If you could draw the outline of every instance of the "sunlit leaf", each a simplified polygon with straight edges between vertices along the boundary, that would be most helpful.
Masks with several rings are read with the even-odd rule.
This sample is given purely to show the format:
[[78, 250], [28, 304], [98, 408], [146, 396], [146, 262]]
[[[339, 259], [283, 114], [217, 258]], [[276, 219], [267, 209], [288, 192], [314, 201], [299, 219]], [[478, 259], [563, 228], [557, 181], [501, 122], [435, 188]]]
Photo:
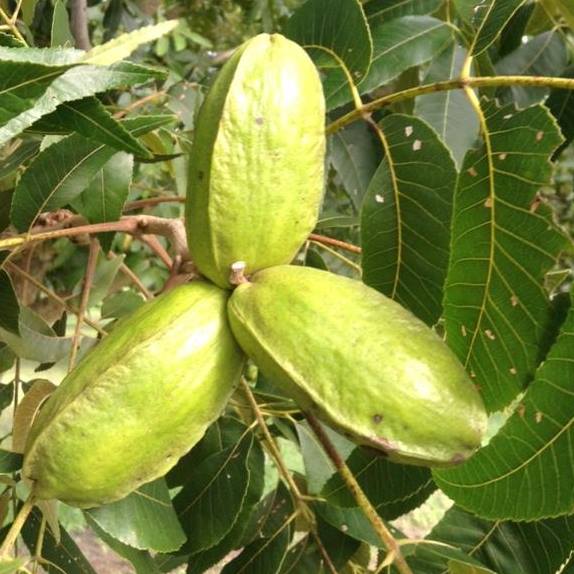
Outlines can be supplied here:
[[[459, 169], [467, 151], [472, 147], [478, 136], [479, 125], [477, 116], [466, 96], [462, 90], [452, 90], [423, 95], [416, 98], [415, 113], [430, 124], [452, 153]], [[467, 52], [453, 42], [449, 47], [433, 60], [424, 78], [423, 83], [427, 84], [459, 77]]]
[[[502, 75], [553, 76], [560, 76], [568, 64], [569, 56], [561, 34], [556, 31], [551, 31], [532, 38], [528, 42], [521, 45], [515, 50], [497, 62], [495, 66], [497, 74]], [[515, 103], [520, 107], [525, 107], [541, 100], [548, 94], [548, 88], [528, 88], [513, 86], [511, 90]]]
[[559, 337], [513, 415], [490, 443], [465, 463], [452, 469], [434, 471], [434, 478], [441, 489], [462, 507], [484, 517], [494, 519], [529, 520], [558, 516], [571, 513], [574, 506], [574, 454], [572, 450], [574, 413], [574, 309], [571, 310]]
[[543, 284], [545, 274], [554, 264], [560, 252], [567, 244], [566, 239], [553, 223], [548, 208], [536, 200], [537, 191], [549, 182], [552, 167], [548, 159], [561, 141], [556, 125], [545, 108], [539, 105], [519, 112], [512, 106], [500, 108], [491, 102], [482, 107], [487, 131], [483, 136], [485, 144], [467, 154], [459, 178], [454, 205], [450, 262], [445, 291], [444, 307], [447, 341], [479, 386], [488, 410], [494, 410], [506, 406], [524, 387], [532, 377], [539, 358], [539, 346], [549, 319], [548, 300]]
[[[108, 67], [84, 66], [77, 66], [63, 73], [49, 72], [55, 77], [49, 77], [50, 85], [43, 88], [31, 101], [27, 101], [25, 107], [19, 106], [16, 113], [11, 114], [11, 120], [0, 121], [0, 145], [5, 143], [44, 116], [54, 111], [62, 103], [81, 99], [102, 92], [124, 86], [131, 86], [145, 82], [152, 79], [159, 79], [164, 76], [163, 72], [144, 66], [127, 62], [121, 62]], [[24, 83], [25, 97], [29, 98], [33, 95], [34, 91]], [[0, 87], [4, 76], [2, 66], [9, 66], [9, 62], [0, 62]], [[27, 70], [29, 65], [13, 64], [19, 68]]]
[[86, 53], [82, 59], [82, 63], [100, 66], [108, 66], [126, 58], [141, 45], [152, 41], [174, 30], [178, 25], [178, 20], [169, 20], [150, 26], [146, 26], [120, 36], [92, 49]]
[[427, 538], [458, 547], [462, 550], [499, 574], [539, 574], [556, 572], [568, 556], [574, 544], [574, 518], [566, 517], [523, 523], [499, 521], [494, 522], [482, 519], [464, 511], [457, 507], [452, 507]]
[[380, 22], [385, 22], [398, 17], [413, 15], [428, 15], [433, 13], [442, 5], [442, 0], [370, 0], [364, 4], [365, 13], [371, 26]]
[[513, 15], [527, 0], [505, 0], [502, 2], [498, 0], [485, 0], [478, 3], [474, 9], [474, 22], [477, 29], [477, 32], [470, 50], [471, 54], [475, 56], [486, 50], [496, 39], [503, 28]]
[[441, 314], [443, 289], [449, 257], [450, 215], [457, 174], [452, 157], [434, 131], [422, 120], [406, 115], [393, 114], [384, 118], [380, 124], [385, 144], [386, 154], [371, 182], [362, 210], [361, 240], [363, 249], [362, 262], [364, 282], [399, 302], [428, 324], [436, 323]]
[[157, 552], [168, 552], [178, 550], [186, 539], [172, 505], [167, 487], [163, 478], [142, 486], [126, 497], [116, 502], [85, 511], [106, 533], [123, 543], [141, 550], [151, 550]]

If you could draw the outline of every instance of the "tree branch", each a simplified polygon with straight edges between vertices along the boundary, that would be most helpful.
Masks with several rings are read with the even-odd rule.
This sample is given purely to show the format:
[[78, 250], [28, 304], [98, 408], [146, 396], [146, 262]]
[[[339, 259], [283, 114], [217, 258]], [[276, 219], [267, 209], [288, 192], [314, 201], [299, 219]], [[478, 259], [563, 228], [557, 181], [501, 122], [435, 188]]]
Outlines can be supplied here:
[[304, 413], [307, 419], [311, 428], [321, 444], [324, 451], [330, 459], [357, 503], [373, 527], [375, 531], [386, 548], [398, 571], [402, 574], [413, 574], [411, 569], [404, 558], [399, 544], [395, 539], [374, 508], [362, 489], [351, 471], [341, 457], [319, 422], [311, 413]]
[[457, 89], [505, 86], [521, 86], [548, 87], [558, 89], [574, 90], [574, 78], [534, 76], [486, 76], [484, 77], [476, 77], [460, 78], [423, 85], [393, 93], [374, 100], [342, 116], [327, 126], [326, 130], [327, 134], [331, 134], [372, 112], [394, 103], [410, 99], [422, 95], [432, 93]]
[[75, 40], [76, 46], [78, 48], [87, 51], [91, 49], [91, 44], [89, 35], [87, 11], [87, 0], [70, 0], [71, 19], [70, 24], [70, 28]]

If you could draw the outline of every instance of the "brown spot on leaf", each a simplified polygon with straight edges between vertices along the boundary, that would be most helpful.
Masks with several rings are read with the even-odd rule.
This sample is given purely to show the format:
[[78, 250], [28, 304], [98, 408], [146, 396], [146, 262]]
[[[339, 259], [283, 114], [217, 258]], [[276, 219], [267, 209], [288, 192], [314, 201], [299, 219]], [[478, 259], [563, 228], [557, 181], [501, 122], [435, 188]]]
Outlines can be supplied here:
[[478, 173], [474, 167], [472, 167], [467, 170], [468, 174], [472, 176], [472, 177], [476, 177], [478, 174]]
[[542, 421], [543, 417], [543, 413], [539, 411], [538, 410], [535, 414], [535, 419], [536, 423], [540, 423]]
[[519, 416], [522, 418], [524, 417], [526, 409], [525, 405], [522, 403], [520, 403], [516, 409]]
[[373, 418], [373, 422], [376, 424], [380, 424], [383, 420], [383, 415], [379, 414], [375, 414], [372, 418]]
[[495, 334], [489, 329], [485, 329], [485, 335], [491, 340], [495, 340], [496, 338]]
[[538, 131], [536, 135], [536, 141], [540, 141], [542, 140], [544, 136], [544, 132], [542, 131]]
[[258, 125], [263, 125], [264, 123], [264, 118], [262, 117], [258, 117], [255, 119], [255, 123]]
[[493, 203], [492, 197], [488, 197], [484, 203], [484, 206], [488, 208], [490, 208], [492, 207]]

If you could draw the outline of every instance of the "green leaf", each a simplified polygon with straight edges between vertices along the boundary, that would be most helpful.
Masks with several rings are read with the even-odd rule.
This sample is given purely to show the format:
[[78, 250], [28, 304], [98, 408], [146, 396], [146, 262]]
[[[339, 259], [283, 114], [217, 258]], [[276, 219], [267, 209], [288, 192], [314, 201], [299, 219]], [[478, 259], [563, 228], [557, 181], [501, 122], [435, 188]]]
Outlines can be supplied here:
[[433, 475], [439, 487], [462, 507], [482, 517], [493, 519], [530, 520], [569, 514], [574, 506], [574, 455], [571, 446], [574, 435], [572, 428], [574, 421], [574, 358], [572, 352], [574, 348], [574, 309], [571, 309], [560, 335], [515, 412], [491, 442], [465, 463], [453, 469], [433, 471]]
[[345, 65], [352, 78], [356, 81], [361, 79], [368, 71], [372, 54], [372, 42], [365, 16], [359, 0], [340, 0], [335, 3], [330, 0], [309, 0], [294, 12], [285, 29], [286, 35], [302, 45], [324, 50], [332, 54]]
[[418, 15], [428, 15], [437, 12], [444, 0], [369, 0], [364, 6], [365, 13], [371, 26], [397, 18], [405, 16]]
[[81, 58], [84, 53], [83, 51], [70, 48], [63, 48], [59, 47], [53, 48], [20, 48], [0, 47], [0, 61], [10, 61], [15, 62], [41, 64], [46, 66], [57, 67], [63, 66], [68, 67], [80, 63]]
[[372, 30], [374, 46], [372, 63], [368, 74], [360, 84], [359, 89], [362, 94], [369, 92], [378, 87], [387, 84], [409, 68], [420, 65], [431, 60], [437, 55], [441, 53], [452, 40], [454, 28], [446, 22], [427, 16], [406, 16], [375, 26]]
[[505, 0], [501, 2], [497, 0], [487, 0], [479, 5], [474, 9], [475, 15], [475, 24], [477, 28], [477, 32], [474, 38], [470, 51], [471, 55], [476, 56], [485, 51], [496, 39], [501, 31], [514, 14], [527, 0]]
[[450, 215], [457, 174], [452, 156], [433, 130], [422, 120], [409, 116], [391, 114], [380, 122], [386, 154], [370, 184], [361, 215], [362, 268], [364, 282], [399, 302], [429, 325], [435, 324], [441, 315], [443, 287], [448, 264], [450, 233]]
[[171, 502], [168, 489], [163, 478], [144, 485], [123, 499], [116, 502], [85, 511], [105, 532], [122, 543], [141, 550], [151, 550], [157, 552], [171, 552], [179, 549], [186, 539]]
[[6, 384], [0, 384], [0, 412], [12, 404], [14, 396], [14, 383], [13, 382]]
[[252, 520], [258, 509], [257, 505], [260, 500], [264, 489], [265, 461], [262, 449], [258, 442], [254, 441], [247, 463], [249, 474], [249, 485], [240, 512], [234, 525], [228, 533], [218, 544], [191, 557], [188, 567], [187, 574], [202, 574], [211, 567], [227, 556], [232, 550], [240, 547], [249, 536], [249, 531]]
[[0, 46], [5, 47], [21, 48], [25, 46], [19, 39], [9, 34], [0, 31]]
[[4, 231], [11, 223], [10, 220], [10, 207], [12, 201], [13, 191], [5, 191], [0, 193], [0, 232]]
[[[539, 35], [522, 44], [515, 50], [497, 62], [495, 66], [497, 74], [504, 75], [551, 76], [560, 76], [568, 64], [569, 56], [560, 32], [550, 31]], [[520, 107], [526, 107], [543, 99], [550, 91], [546, 88], [528, 88], [513, 86], [511, 90], [516, 105]]]
[[126, 58], [141, 45], [155, 40], [172, 31], [178, 26], [178, 20], [169, 20], [153, 25], [140, 28], [132, 32], [126, 33], [118, 37], [88, 51], [82, 59], [82, 63], [98, 66], [108, 66]]
[[51, 46], [74, 46], [75, 42], [70, 29], [67, 8], [64, 0], [56, 0], [54, 7], [51, 34]]
[[[133, 157], [127, 153], [119, 152], [110, 158], [100, 171], [96, 174], [85, 190], [74, 203], [74, 208], [91, 223], [98, 223], [119, 220], [125, 203], [128, 196], [133, 174]], [[110, 250], [114, 234], [100, 234], [100, 241], [102, 245], [102, 249], [105, 253]]]
[[[50, 528], [46, 527], [41, 553], [42, 557], [46, 562], [41, 565], [48, 574], [91, 574], [97, 574], [68, 533], [60, 526], [60, 541], [56, 540]], [[24, 541], [29, 550], [31, 555], [35, 555], [42, 521], [42, 515], [39, 509], [35, 508], [26, 522], [21, 532]]]
[[104, 299], [101, 311], [101, 317], [104, 319], [119, 318], [132, 313], [145, 302], [141, 295], [132, 291], [120, 291], [122, 292], [112, 294]]
[[[563, 150], [574, 138], [574, 90], [563, 90], [553, 89], [545, 103], [557, 121], [560, 127], [565, 140], [556, 153], [555, 156]], [[574, 66], [570, 66], [562, 75], [565, 77], [574, 78]]]
[[[44, 116], [54, 111], [62, 103], [77, 100], [103, 92], [125, 86], [131, 86], [155, 79], [160, 79], [164, 77], [164, 73], [148, 67], [126, 62], [121, 62], [107, 68], [92, 66], [78, 66], [68, 70], [61, 68], [66, 73], [57, 72], [51, 67], [48, 72], [43, 72], [50, 84], [43, 86], [41, 90], [33, 83], [21, 82], [22, 88], [25, 92], [26, 101], [24, 107], [17, 105], [16, 113], [12, 113], [10, 121], [0, 119], [0, 145], [4, 144]], [[0, 62], [0, 91], [4, 75], [3, 66], [15, 65], [18, 69], [20, 74], [29, 69], [30, 65], [13, 64], [9, 62]], [[0, 107], [7, 106], [0, 95]], [[16, 104], [20, 101], [15, 99]], [[30, 100], [33, 93], [34, 97]]]
[[27, 558], [8, 559], [4, 558], [0, 560], [0, 574], [10, 574], [20, 572], [20, 568], [25, 566], [30, 559]]
[[564, 19], [567, 24], [570, 28], [574, 28], [574, 5], [568, 0], [551, 0]]
[[44, 133], [67, 134], [71, 132], [76, 132], [87, 138], [120, 150], [146, 158], [150, 158], [154, 155], [126, 130], [122, 123], [116, 120], [95, 97], [91, 96], [82, 99], [62, 104], [53, 112], [35, 122], [30, 131]]
[[[429, 470], [425, 468], [391, 463], [379, 455], [359, 446], [350, 456], [346, 462], [368, 498], [382, 518], [386, 520], [392, 520], [422, 504], [435, 489]], [[348, 490], [340, 476], [337, 474], [328, 480], [321, 492], [321, 497], [331, 504], [344, 507], [356, 507], [356, 501]]]
[[358, 507], [345, 508], [321, 502], [312, 505], [316, 512], [330, 525], [351, 537], [375, 547], [379, 547], [383, 544], [362, 510]]
[[19, 319], [20, 307], [9, 275], [4, 270], [0, 269], [0, 328], [17, 335], [19, 334]]
[[0, 180], [7, 177], [12, 174], [20, 168], [32, 157], [38, 153], [40, 147], [40, 143], [34, 140], [22, 141], [11, 154], [7, 158], [3, 158], [0, 167]]
[[380, 143], [365, 122], [355, 122], [330, 136], [329, 157], [331, 163], [341, 179], [344, 188], [352, 202], [355, 210], [359, 210], [370, 181], [381, 160]]
[[[97, 173], [116, 152], [113, 148], [88, 140], [77, 134], [73, 134], [53, 144], [38, 155], [32, 162], [18, 183], [14, 194], [12, 208], [12, 222], [17, 229], [23, 231], [32, 226], [40, 213], [56, 209], [69, 203], [82, 193]], [[132, 135], [138, 136], [172, 121], [174, 116], [143, 116], [122, 122]]]
[[524, 387], [531, 378], [539, 360], [539, 348], [549, 316], [547, 295], [544, 289], [544, 275], [554, 264], [560, 251], [567, 245], [567, 240], [554, 225], [548, 207], [535, 201], [537, 191], [549, 182], [551, 174], [550, 156], [561, 141], [556, 125], [545, 108], [537, 106], [518, 112], [511, 106], [500, 108], [494, 103], [485, 103], [482, 111], [487, 131], [483, 136], [485, 144], [467, 154], [459, 178], [454, 204], [450, 263], [445, 290], [444, 311], [447, 341], [479, 386], [487, 408], [492, 411], [506, 406]]
[[561, 564], [567, 559], [574, 544], [574, 520], [573, 516], [526, 523], [508, 522], [499, 521], [491, 522], [474, 516], [457, 507], [452, 507], [427, 538], [437, 541], [456, 546], [499, 574], [536, 574], [557, 572]]
[[[97, 306], [108, 293], [124, 260], [124, 255], [115, 256], [110, 259], [106, 258], [104, 254], [100, 251], [98, 260], [88, 301], [88, 307]], [[76, 286], [77, 298], [75, 303], [79, 308], [81, 295], [81, 289], [84, 281], [80, 281]]]
[[[52, 66], [44, 64], [13, 61], [0, 61], [0, 127], [0, 134], [6, 129], [4, 125], [35, 105], [38, 100], [44, 95], [52, 83], [69, 69], [69, 65]], [[11, 138], [4, 138], [0, 135], [0, 146]]]
[[[417, 96], [415, 106], [415, 114], [428, 122], [452, 153], [457, 165], [457, 169], [461, 167], [465, 154], [473, 145], [478, 137], [479, 127], [478, 118], [462, 89]], [[437, 57], [431, 63], [422, 83], [429, 84], [459, 77], [466, 57], [466, 50], [453, 43]]]
[[288, 523], [282, 525], [268, 537], [261, 539], [255, 541], [245, 547], [239, 557], [232, 561], [223, 568], [222, 574], [278, 574], [286, 557], [292, 533], [292, 525]]
[[160, 574], [161, 571], [155, 563], [149, 552], [136, 549], [120, 542], [108, 534], [87, 514], [87, 522], [100, 539], [119, 555], [129, 561], [133, 566], [136, 574]]
[[22, 468], [22, 462], [23, 458], [21, 454], [1, 449], [0, 450], [0, 474], [9, 474], [19, 470]]
[[254, 438], [252, 432], [246, 432], [238, 443], [208, 457], [191, 470], [188, 481], [174, 499], [174, 505], [188, 538], [185, 550], [195, 553], [217, 545], [231, 529], [236, 522], [244, 501], [249, 483], [248, 461]]
[[[20, 310], [19, 323], [19, 336], [0, 328], [0, 340], [6, 342], [13, 351], [21, 358], [44, 363], [53, 363], [65, 357], [69, 353], [72, 337], [57, 337], [54, 332], [41, 317], [29, 308], [23, 306]], [[83, 337], [82, 346], [84, 350], [93, 343], [94, 339]]]

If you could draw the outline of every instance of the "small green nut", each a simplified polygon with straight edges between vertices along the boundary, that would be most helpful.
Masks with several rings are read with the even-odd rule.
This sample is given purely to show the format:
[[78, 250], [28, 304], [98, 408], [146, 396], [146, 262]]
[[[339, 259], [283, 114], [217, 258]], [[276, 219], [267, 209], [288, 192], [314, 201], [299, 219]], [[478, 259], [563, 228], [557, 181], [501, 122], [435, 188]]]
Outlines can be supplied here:
[[325, 127], [325, 103], [320, 78], [312, 61], [300, 46], [278, 34], [260, 34], [240, 46], [219, 73], [204, 102], [198, 116], [190, 159], [186, 205], [186, 223], [190, 253], [200, 272], [222, 288], [230, 288], [231, 265], [238, 261], [245, 261], [244, 274], [248, 276], [257, 270], [291, 261], [316, 224], [324, 187]]
[[310, 412], [359, 443], [383, 450], [392, 461], [430, 466], [446, 466], [464, 461], [479, 447], [486, 430], [487, 416], [481, 397], [452, 351], [431, 329], [398, 304], [360, 282], [312, 268], [293, 266], [277, 266], [259, 272], [235, 289], [228, 303], [231, 328], [243, 349], [269, 379], [277, 384], [305, 410]]
[[42, 408], [29, 433], [24, 456], [23, 475], [32, 482], [35, 496], [40, 499], [57, 499], [85, 509], [122, 498], [141, 485], [164, 475], [203, 435], [208, 426], [220, 415], [240, 378], [246, 358], [234, 340], [228, 324], [226, 306], [229, 293], [202, 280], [177, 287], [143, 306], [124, 320], [90, 352], [64, 380]]

